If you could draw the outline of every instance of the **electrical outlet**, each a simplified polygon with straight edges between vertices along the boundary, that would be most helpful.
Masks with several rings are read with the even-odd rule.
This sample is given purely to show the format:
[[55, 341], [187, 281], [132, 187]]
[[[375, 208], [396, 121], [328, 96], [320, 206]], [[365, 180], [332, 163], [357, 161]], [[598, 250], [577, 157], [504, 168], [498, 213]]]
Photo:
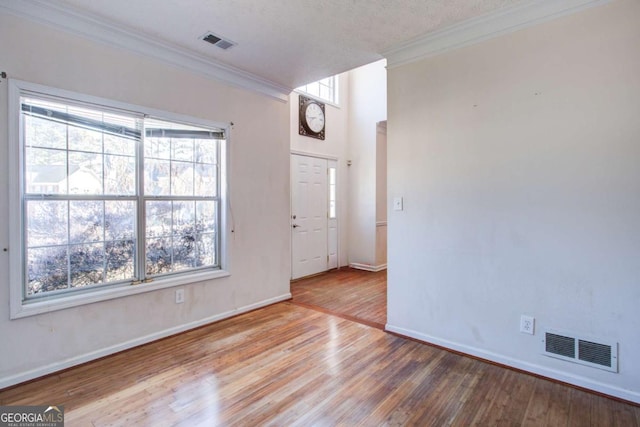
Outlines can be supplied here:
[[534, 335], [535, 318], [531, 316], [523, 315], [521, 315], [520, 324], [520, 332]]
[[177, 289], [175, 292], [175, 302], [176, 304], [180, 304], [184, 302], [185, 298], [184, 289]]
[[393, 210], [396, 211], [402, 211], [403, 209], [403, 197], [395, 197], [393, 200]]

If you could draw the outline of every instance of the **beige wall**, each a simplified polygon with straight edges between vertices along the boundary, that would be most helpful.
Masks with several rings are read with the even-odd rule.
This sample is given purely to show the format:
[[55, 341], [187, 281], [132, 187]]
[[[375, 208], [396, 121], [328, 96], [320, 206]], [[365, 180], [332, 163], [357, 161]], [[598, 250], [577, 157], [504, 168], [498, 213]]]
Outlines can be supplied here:
[[[174, 305], [174, 289], [166, 289], [10, 321], [9, 316], [8, 254], [0, 253], [0, 387], [67, 366], [201, 323], [229, 315], [246, 308], [287, 297], [289, 290], [290, 258], [289, 219], [289, 105], [271, 98], [221, 84], [161, 63], [89, 41], [5, 14], [0, 14], [0, 67], [9, 77], [96, 96], [220, 122], [234, 122], [230, 142], [229, 182], [235, 232], [228, 239], [231, 277], [184, 286], [187, 299], [184, 304]], [[0, 247], [9, 247], [8, 194], [8, 145], [7, 126], [7, 81], [1, 81], [0, 89]]]
[[[404, 196], [404, 212], [389, 212], [388, 328], [397, 332], [634, 401], [640, 402], [640, 317], [637, 306], [640, 299], [640, 45], [640, 1], [620, 0], [429, 59], [389, 69], [388, 171], [389, 197]], [[541, 335], [546, 327], [619, 342], [619, 374], [542, 356]], [[519, 333], [520, 314], [536, 317], [536, 335]]]

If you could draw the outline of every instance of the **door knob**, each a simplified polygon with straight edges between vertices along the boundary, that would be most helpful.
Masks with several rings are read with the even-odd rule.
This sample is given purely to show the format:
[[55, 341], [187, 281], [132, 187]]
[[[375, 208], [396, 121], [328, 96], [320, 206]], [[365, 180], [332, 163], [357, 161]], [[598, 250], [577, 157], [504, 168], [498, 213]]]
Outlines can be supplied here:
[[295, 224], [293, 224], [292, 227], [295, 228], [299, 227], [299, 225]]

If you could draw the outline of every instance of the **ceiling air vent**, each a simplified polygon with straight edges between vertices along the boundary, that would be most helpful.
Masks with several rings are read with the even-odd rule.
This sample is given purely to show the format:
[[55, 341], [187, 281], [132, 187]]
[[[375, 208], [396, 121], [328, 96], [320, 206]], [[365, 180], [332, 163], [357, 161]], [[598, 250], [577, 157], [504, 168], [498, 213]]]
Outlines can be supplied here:
[[547, 330], [544, 335], [543, 344], [543, 354], [552, 357], [572, 362], [602, 369], [614, 372], [618, 372], [617, 359], [617, 343], [604, 340], [584, 339], [573, 334]]
[[202, 36], [202, 40], [212, 44], [224, 50], [226, 50], [237, 44], [229, 40], [225, 39], [210, 32], [209, 32]]

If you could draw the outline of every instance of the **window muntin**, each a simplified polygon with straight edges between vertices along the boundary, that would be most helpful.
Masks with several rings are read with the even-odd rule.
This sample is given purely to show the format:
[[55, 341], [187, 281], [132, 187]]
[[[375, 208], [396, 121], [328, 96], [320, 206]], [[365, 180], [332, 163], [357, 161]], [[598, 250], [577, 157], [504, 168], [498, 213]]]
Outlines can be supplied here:
[[221, 265], [220, 248], [220, 151], [225, 132], [217, 128], [193, 126], [166, 120], [146, 119], [139, 114], [24, 92], [20, 99], [20, 137], [23, 162], [21, 167], [23, 186], [22, 200], [23, 242], [23, 301], [112, 285], [136, 283], [164, 275], [207, 269], [219, 270]]
[[296, 89], [311, 96], [328, 102], [334, 104], [338, 104], [339, 99], [338, 94], [338, 76], [332, 76], [300, 87]]

